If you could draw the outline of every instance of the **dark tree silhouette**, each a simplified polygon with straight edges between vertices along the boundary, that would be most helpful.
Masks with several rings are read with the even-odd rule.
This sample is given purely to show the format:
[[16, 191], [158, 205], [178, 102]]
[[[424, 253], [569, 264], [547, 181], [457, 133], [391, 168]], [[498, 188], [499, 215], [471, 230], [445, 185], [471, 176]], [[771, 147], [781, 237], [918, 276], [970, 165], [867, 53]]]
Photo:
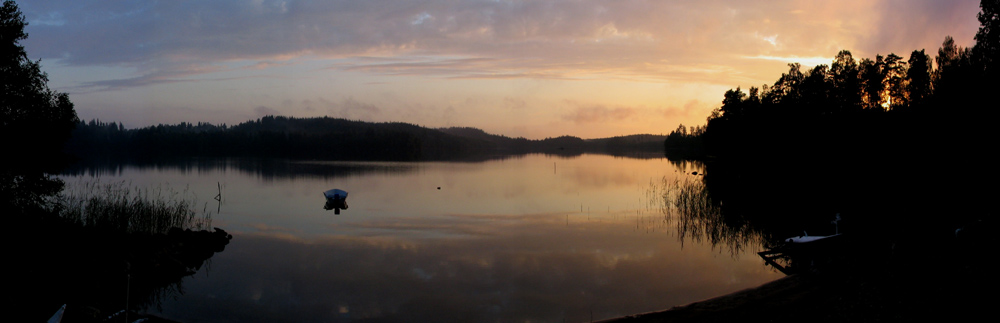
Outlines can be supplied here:
[[801, 65], [798, 63], [790, 63], [788, 73], [784, 73], [775, 84], [771, 88], [772, 102], [790, 105], [798, 104], [801, 96], [800, 91], [800, 84], [804, 81], [805, 76], [801, 71]]
[[884, 101], [891, 110], [908, 104], [905, 95], [906, 90], [905, 85], [906, 70], [907, 72], [906, 62], [902, 60], [903, 58], [891, 52], [884, 60], [885, 87], [886, 91], [883, 95], [885, 97]]
[[[713, 112], [696, 143], [708, 165], [705, 180], [714, 198], [739, 216], [754, 216], [753, 212], [762, 211], [760, 217], [793, 223], [814, 209], [822, 217], [839, 211], [866, 225], [855, 230], [875, 230], [919, 240], [919, 234], [939, 235], [964, 223], [996, 218], [995, 208], [989, 203], [998, 192], [988, 184], [1000, 179], [1000, 169], [994, 165], [992, 153], [1000, 138], [995, 126], [1000, 114], [993, 93], [1000, 85], [996, 64], [1000, 39], [1000, 0], [983, 0], [978, 18], [982, 25], [972, 48], [962, 48], [951, 36], [945, 38], [934, 60], [923, 50], [913, 50], [907, 59], [893, 53], [856, 60], [847, 49], [839, 52], [829, 67], [821, 64], [803, 73], [799, 64], [791, 64], [771, 87], [751, 88], [749, 96], [738, 87], [724, 92], [721, 108]], [[945, 159], [961, 170], [962, 176], [944, 177], [933, 175]], [[679, 145], [689, 135], [675, 130], [664, 145], [670, 150], [683, 151]], [[775, 168], [779, 162], [782, 176], [762, 170]], [[866, 184], [860, 186], [855, 179], [863, 177]], [[775, 196], [783, 197], [781, 203], [772, 203]], [[947, 219], [934, 218], [947, 213]], [[782, 218], [782, 207], [789, 218]]]
[[884, 107], [884, 102], [883, 94], [885, 87], [886, 72], [885, 71], [885, 63], [882, 55], [877, 55], [874, 61], [866, 58], [861, 60], [860, 67], [860, 76], [863, 85], [862, 88], [864, 108], [875, 110], [882, 110]]
[[922, 106], [931, 95], [931, 73], [932, 69], [930, 57], [922, 50], [914, 50], [911, 54], [908, 63], [909, 66], [906, 73], [906, 79], [908, 79], [906, 90], [907, 102], [913, 107]]
[[[702, 137], [705, 128], [701, 126], [686, 127], [681, 123], [677, 129], [673, 130], [664, 141], [664, 150], [667, 157], [676, 160], [684, 160], [696, 158], [704, 154], [703, 148]], [[752, 88], [750, 92], [755, 93], [756, 88]]]
[[978, 64], [983, 66], [987, 76], [995, 78], [1000, 74], [997, 70], [996, 64], [1000, 53], [1000, 1], [994, 0], [981, 1], [981, 11], [977, 17], [981, 25], [975, 37], [977, 43], [972, 49], [974, 56], [978, 58]]
[[816, 114], [830, 114], [834, 110], [830, 100], [831, 93], [833, 92], [833, 85], [832, 78], [829, 74], [829, 66], [820, 64], [816, 66], [808, 72], [801, 85], [802, 100], [802, 104], [811, 110], [810, 112]]
[[966, 80], [970, 79], [971, 59], [971, 50], [957, 46], [953, 38], [949, 36], [947, 36], [938, 51], [938, 55], [935, 59], [937, 67], [934, 73], [933, 86], [937, 97], [959, 97], [963, 91], [967, 88]]
[[[951, 36], [945, 38], [933, 60], [924, 50], [914, 50], [906, 60], [892, 53], [856, 60], [847, 49], [840, 51], [828, 69], [822, 64], [804, 73], [796, 63], [771, 86], [745, 94], [738, 87], [724, 92], [721, 108], [713, 111], [699, 140], [689, 142], [703, 151], [705, 195], [729, 229], [752, 228], [774, 242], [807, 231], [811, 234], [832, 229], [829, 221], [838, 216], [840, 234], [861, 243], [836, 245], [854, 255], [833, 262], [845, 265], [836, 271], [838, 276], [856, 269], [866, 275], [878, 272], [891, 273], [871, 280], [885, 287], [888, 302], [871, 307], [874, 312], [858, 317], [883, 318], [893, 321], [927, 315], [926, 309], [942, 309], [931, 313], [945, 317], [956, 316], [955, 308], [972, 309], [977, 317], [988, 301], [976, 296], [991, 273], [987, 260], [994, 244], [990, 234], [1000, 216], [993, 202], [1000, 191], [994, 184], [1000, 179], [1000, 170], [993, 156], [1000, 139], [996, 124], [1000, 117], [1000, 102], [994, 94], [1000, 83], [996, 62], [1000, 54], [1000, 0], [983, 0], [978, 18], [981, 24], [972, 48], [962, 48]], [[685, 133], [679, 128], [665, 140], [668, 151], [684, 151]], [[928, 277], [944, 277], [933, 292], [911, 283]], [[925, 295], [957, 295], [942, 302], [927, 299]]]
[[734, 90], [728, 90], [724, 95], [723, 103], [721, 110], [724, 114], [738, 118], [744, 116], [745, 114], [743, 102], [747, 95], [741, 91], [739, 87]]
[[833, 82], [833, 101], [839, 105], [838, 112], [844, 112], [860, 110], [862, 106], [861, 89], [861, 80], [859, 77], [859, 67], [849, 50], [842, 50], [836, 56], [831, 66], [831, 71]]
[[39, 61], [30, 61], [24, 48], [19, 42], [27, 38], [24, 28], [27, 24], [14, 1], [5, 1], [0, 9], [0, 138], [4, 139], [3, 152], [5, 156], [0, 174], [0, 208], [22, 212], [27, 208], [39, 206], [45, 196], [56, 194], [63, 184], [45, 174], [57, 171], [63, 160], [61, 156], [62, 148], [78, 119], [67, 94], [54, 91], [48, 88], [46, 74], [41, 71]]

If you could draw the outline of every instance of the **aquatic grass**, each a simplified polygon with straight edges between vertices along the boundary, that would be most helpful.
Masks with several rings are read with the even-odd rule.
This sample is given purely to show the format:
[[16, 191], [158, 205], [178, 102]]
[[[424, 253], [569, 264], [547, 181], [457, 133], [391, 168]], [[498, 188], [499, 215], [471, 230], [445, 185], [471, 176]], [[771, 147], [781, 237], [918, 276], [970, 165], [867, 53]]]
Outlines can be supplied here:
[[678, 238], [682, 243], [687, 239], [697, 242], [706, 241], [710, 243], [713, 248], [720, 247], [729, 249], [730, 253], [735, 256], [744, 252], [746, 248], [762, 244], [764, 240], [760, 232], [756, 230], [746, 221], [738, 216], [725, 213], [722, 204], [713, 201], [703, 181], [688, 179], [683, 180], [677, 179], [669, 180], [664, 177], [661, 183], [650, 183], [649, 195], [659, 196], [657, 205], [664, 217], [665, 222], [677, 221], [676, 226]]
[[201, 213], [196, 211], [197, 201], [187, 188], [179, 192], [167, 186], [162, 185], [152, 188], [143, 188], [124, 181], [109, 183], [93, 182], [77, 183], [61, 195], [57, 203], [56, 211], [62, 218], [84, 226], [114, 230], [129, 233], [166, 233], [172, 228], [203, 230], [211, 228], [211, 214], [207, 209], [207, 202]]

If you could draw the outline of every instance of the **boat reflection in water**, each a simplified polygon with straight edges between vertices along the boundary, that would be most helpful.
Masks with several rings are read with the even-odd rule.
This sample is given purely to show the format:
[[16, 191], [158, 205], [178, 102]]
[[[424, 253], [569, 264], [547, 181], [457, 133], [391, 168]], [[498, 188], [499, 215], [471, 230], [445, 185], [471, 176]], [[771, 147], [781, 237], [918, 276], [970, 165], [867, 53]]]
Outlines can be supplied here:
[[347, 209], [346, 199], [348, 194], [347, 192], [339, 189], [333, 189], [323, 192], [323, 194], [326, 198], [326, 202], [324, 206], [324, 210], [335, 210], [335, 214], [340, 214], [340, 209]]

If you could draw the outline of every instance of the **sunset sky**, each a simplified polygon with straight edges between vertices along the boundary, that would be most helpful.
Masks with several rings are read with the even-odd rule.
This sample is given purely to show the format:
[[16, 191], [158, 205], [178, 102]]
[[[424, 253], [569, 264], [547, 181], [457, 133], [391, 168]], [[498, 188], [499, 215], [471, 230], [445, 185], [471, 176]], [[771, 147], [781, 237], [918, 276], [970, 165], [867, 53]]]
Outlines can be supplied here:
[[722, 0], [666, 1], [495, 1], [491, 0], [333, 1], [260, 0], [206, 1], [111, 1], [33, 0], [17, 2], [28, 23], [29, 38], [23, 42], [31, 60], [39, 59], [53, 89], [69, 93], [81, 120], [121, 121], [128, 128], [184, 122], [238, 123], [268, 115], [303, 117], [326, 116], [369, 121], [401, 121], [429, 127], [470, 126], [493, 133], [537, 139], [565, 135], [593, 138], [639, 133], [666, 134], [680, 123], [699, 126], [720, 103], [726, 89], [772, 84], [792, 61], [808, 67], [830, 63], [840, 49], [850, 49], [856, 59], [893, 52], [907, 59], [914, 49], [925, 49], [933, 58], [945, 37], [951, 35], [961, 47], [974, 45], [979, 0], [800, 1]]

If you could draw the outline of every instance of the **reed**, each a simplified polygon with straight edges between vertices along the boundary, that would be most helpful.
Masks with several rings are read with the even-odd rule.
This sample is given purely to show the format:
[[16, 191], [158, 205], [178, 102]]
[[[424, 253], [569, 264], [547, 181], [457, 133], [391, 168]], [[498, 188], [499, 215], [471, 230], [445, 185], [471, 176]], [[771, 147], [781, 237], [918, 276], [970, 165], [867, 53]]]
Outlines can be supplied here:
[[764, 243], [762, 234], [741, 217], [735, 214], [726, 214], [721, 204], [713, 201], [702, 179], [676, 179], [670, 180], [664, 178], [660, 184], [651, 182], [648, 193], [658, 197], [658, 207], [666, 222], [675, 222], [678, 237], [683, 244], [686, 238], [696, 242], [707, 241], [714, 247], [721, 247], [728, 249], [734, 256], [742, 253], [748, 248], [753, 248]]
[[129, 233], [144, 233], [157, 234], [166, 233], [172, 228], [203, 230], [211, 228], [211, 215], [206, 206], [201, 212], [197, 212], [197, 200], [186, 188], [180, 192], [162, 185], [152, 188], [143, 188], [124, 181], [109, 183], [96, 181], [78, 183], [65, 190], [57, 202], [56, 211], [62, 218], [87, 227], [107, 229]]

